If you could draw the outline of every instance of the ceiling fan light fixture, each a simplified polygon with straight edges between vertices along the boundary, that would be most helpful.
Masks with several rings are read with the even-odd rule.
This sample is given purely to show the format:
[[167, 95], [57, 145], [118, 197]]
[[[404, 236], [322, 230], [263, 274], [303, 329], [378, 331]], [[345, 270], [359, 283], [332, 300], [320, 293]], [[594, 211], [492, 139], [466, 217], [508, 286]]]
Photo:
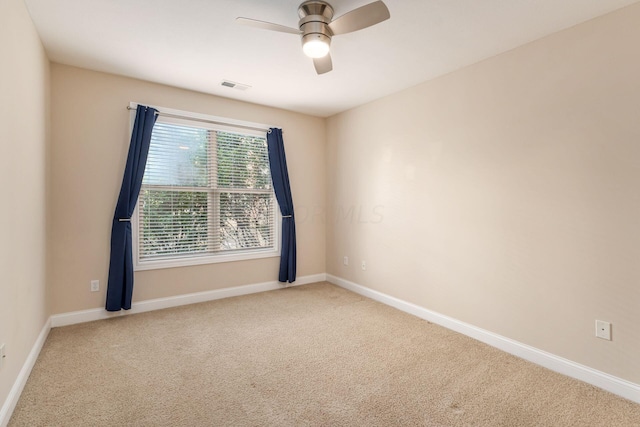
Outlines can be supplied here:
[[258, 28], [285, 33], [300, 35], [304, 54], [313, 59], [313, 64], [318, 75], [325, 74], [333, 69], [330, 47], [332, 37], [361, 30], [380, 23], [390, 18], [390, 12], [382, 0], [376, 0], [363, 6], [353, 9], [337, 18], [333, 19], [334, 10], [330, 4], [322, 0], [305, 0], [298, 8], [298, 14], [300, 18], [297, 29], [292, 27], [254, 19], [238, 17], [236, 22]]
[[329, 53], [330, 47], [330, 43], [331, 39], [323, 34], [310, 34], [303, 37], [302, 42], [303, 46], [303, 50], [306, 55], [311, 58], [320, 58], [324, 57]]

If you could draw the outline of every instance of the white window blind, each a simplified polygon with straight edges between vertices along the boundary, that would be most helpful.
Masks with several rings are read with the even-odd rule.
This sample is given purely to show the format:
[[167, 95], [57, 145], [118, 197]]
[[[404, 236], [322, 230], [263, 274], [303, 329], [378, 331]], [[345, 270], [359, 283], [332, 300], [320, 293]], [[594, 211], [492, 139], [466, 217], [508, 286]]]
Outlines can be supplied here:
[[248, 254], [276, 250], [275, 198], [272, 189], [266, 138], [232, 131], [220, 130], [188, 125], [163, 122], [160, 117], [154, 126], [148, 158], [138, 203], [137, 227], [138, 231], [137, 257], [138, 263], [180, 260], [236, 254]]

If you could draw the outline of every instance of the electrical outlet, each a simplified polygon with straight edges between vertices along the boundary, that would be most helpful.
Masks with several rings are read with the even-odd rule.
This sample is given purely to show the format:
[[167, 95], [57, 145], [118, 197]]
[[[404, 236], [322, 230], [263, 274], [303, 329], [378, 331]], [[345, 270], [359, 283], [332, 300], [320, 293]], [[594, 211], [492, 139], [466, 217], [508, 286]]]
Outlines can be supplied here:
[[611, 341], [611, 323], [605, 321], [597, 320], [596, 321], [596, 337]]
[[349, 262], [349, 260], [347, 256], [344, 256], [343, 260], [343, 264], [346, 266], [348, 266]]
[[362, 261], [361, 266], [362, 270], [366, 270], [367, 266], [366, 261]]
[[98, 292], [99, 290], [99, 280], [91, 280], [90, 288], [91, 292]]
[[0, 345], [0, 368], [2, 367], [5, 357], [6, 357], [5, 352], [5, 344], [3, 343], [1, 344]]

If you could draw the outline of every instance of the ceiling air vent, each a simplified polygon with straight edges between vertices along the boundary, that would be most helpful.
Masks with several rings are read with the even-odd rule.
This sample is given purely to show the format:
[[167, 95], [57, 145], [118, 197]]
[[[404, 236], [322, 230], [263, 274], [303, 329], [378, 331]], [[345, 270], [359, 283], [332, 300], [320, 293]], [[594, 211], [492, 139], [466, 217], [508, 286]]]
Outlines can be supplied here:
[[223, 80], [225, 81], [222, 81], [221, 85], [227, 87], [242, 91], [244, 91], [251, 87], [250, 85], [234, 82], [227, 80]]

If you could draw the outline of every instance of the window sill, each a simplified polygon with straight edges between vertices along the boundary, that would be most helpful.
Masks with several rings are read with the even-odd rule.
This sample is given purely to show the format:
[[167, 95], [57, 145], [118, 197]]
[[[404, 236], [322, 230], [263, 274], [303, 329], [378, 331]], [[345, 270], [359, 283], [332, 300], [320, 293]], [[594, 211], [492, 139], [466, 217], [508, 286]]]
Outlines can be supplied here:
[[269, 249], [262, 251], [254, 251], [249, 253], [245, 252], [220, 255], [191, 256], [182, 258], [165, 259], [145, 261], [136, 261], [134, 267], [134, 271], [139, 271], [161, 269], [181, 267], [230, 262], [241, 261], [266, 258], [279, 257], [281, 253], [276, 249]]

